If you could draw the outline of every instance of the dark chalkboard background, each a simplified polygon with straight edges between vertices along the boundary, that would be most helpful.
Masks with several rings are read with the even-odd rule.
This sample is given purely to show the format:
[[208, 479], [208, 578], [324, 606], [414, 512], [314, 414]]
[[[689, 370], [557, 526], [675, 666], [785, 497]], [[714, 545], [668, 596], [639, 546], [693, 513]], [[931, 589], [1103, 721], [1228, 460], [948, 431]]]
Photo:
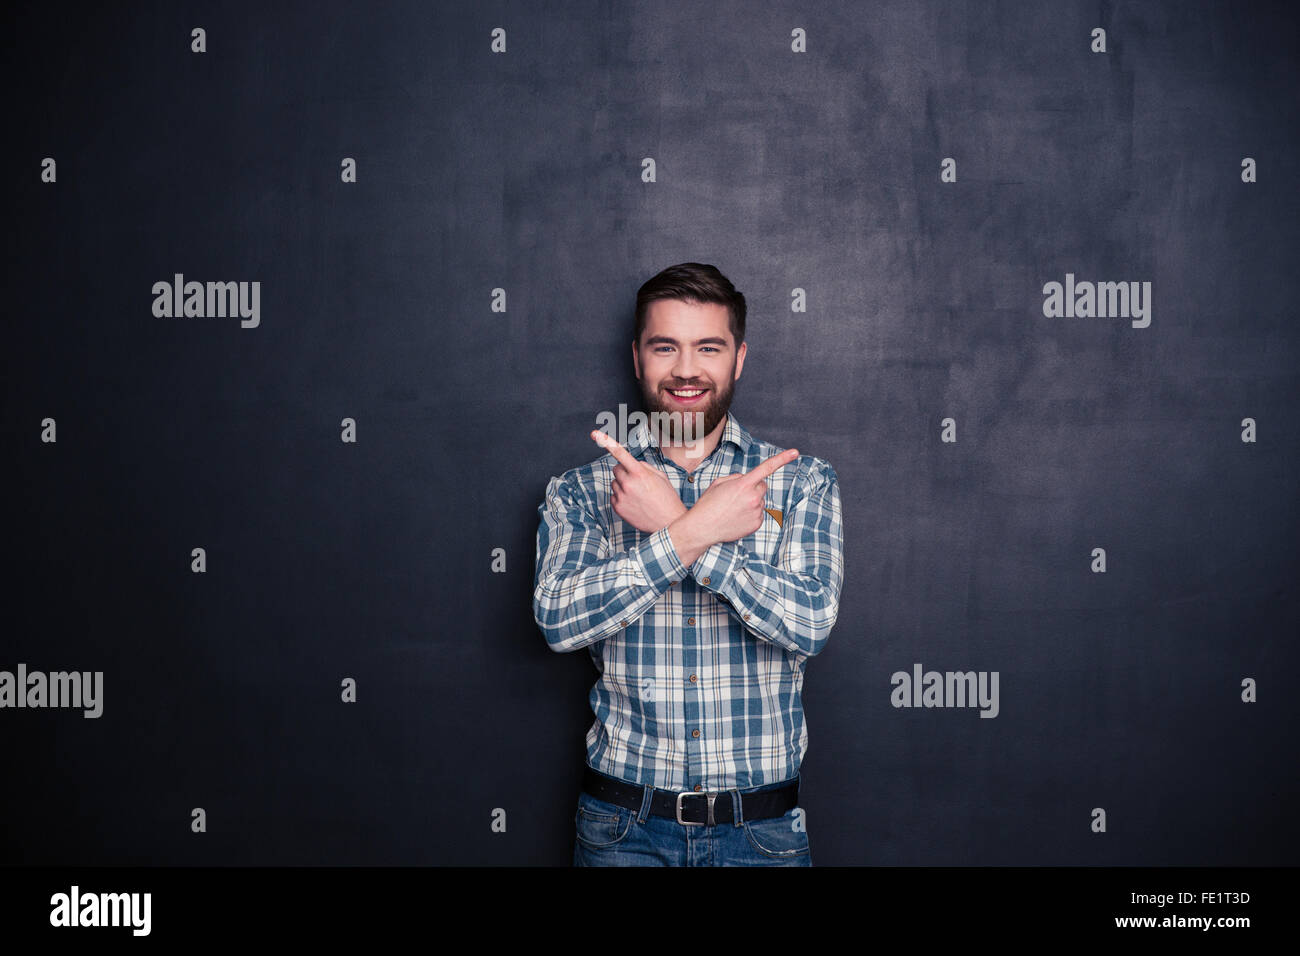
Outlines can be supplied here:
[[[593, 669], [586, 654], [551, 654], [530, 615], [537, 508], [548, 477], [599, 456], [587, 435], [600, 411], [637, 400], [628, 347], [636, 287], [664, 266], [690, 260], [715, 263], [749, 298], [749, 354], [733, 410], [756, 437], [827, 459], [840, 476], [847, 549], [842, 610], [826, 651], [808, 665], [804, 799], [814, 864], [1267, 864], [1300, 862], [1296, 761], [1300, 425], [1296, 289], [1298, 76], [1296, 32], [1285, 3], [905, 3], [385, 3], [22, 5], [5, 12], [7, 286], [3, 378], [7, 568], [0, 669], [104, 671], [104, 713], [2, 709], [4, 863], [569, 864]], [[194, 280], [261, 281], [261, 323], [153, 316], [151, 286], [179, 272]], [[890, 706], [892, 672], [924, 668], [1000, 672], [1000, 714]], [[1152, 322], [1043, 317], [1043, 284], [1076, 279], [1153, 282]], [[341, 158], [357, 159], [357, 183], [340, 182]], [[357, 703], [339, 701], [343, 677], [358, 681]], [[1257, 160], [1258, 183], [1241, 182], [1242, 157]], [[189, 571], [193, 547], [206, 548], [207, 573]], [[191, 53], [191, 28], [206, 29], [207, 53]], [[343, 418], [357, 420], [357, 443], [339, 441]], [[207, 833], [190, 832], [192, 808], [207, 811]], [[57, 420], [57, 444], [40, 441], [43, 418]], [[491, 549], [505, 548], [507, 573], [491, 573]], [[40, 181], [42, 158], [57, 160], [57, 182]], [[507, 53], [490, 52], [493, 28], [506, 29]], [[807, 31], [807, 54], [790, 52], [793, 29]], [[1258, 703], [1239, 699], [1246, 677], [1258, 681]], [[957, 182], [940, 182], [943, 158], [956, 159]], [[1090, 571], [1094, 547], [1106, 549], [1107, 573]], [[1241, 442], [1243, 417], [1257, 422], [1258, 442]], [[492, 809], [507, 810], [507, 832], [491, 832]], [[1090, 51], [1095, 26], [1107, 30], [1107, 52]], [[956, 420], [957, 443], [939, 441], [945, 417]], [[642, 158], [655, 158], [657, 182], [641, 181]]]

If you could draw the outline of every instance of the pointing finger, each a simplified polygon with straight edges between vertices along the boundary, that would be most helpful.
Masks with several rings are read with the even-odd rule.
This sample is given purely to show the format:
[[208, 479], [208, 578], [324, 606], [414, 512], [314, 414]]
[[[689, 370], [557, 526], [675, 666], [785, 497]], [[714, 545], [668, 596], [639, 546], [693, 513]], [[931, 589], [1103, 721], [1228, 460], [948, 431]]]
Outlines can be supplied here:
[[629, 469], [634, 469], [638, 467], [639, 463], [620, 443], [603, 431], [593, 430], [590, 435], [594, 441], [613, 455], [615, 459]]
[[758, 465], [753, 469], [745, 474], [756, 480], [764, 480], [782, 467], [799, 457], [798, 449], [789, 449], [772, 456]]

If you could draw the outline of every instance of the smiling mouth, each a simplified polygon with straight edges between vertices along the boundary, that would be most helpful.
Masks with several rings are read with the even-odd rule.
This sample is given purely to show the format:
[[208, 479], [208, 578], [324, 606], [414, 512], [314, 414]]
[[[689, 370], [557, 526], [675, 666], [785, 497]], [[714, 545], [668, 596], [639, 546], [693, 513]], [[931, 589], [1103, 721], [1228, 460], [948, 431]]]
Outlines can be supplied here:
[[704, 388], [694, 388], [692, 389], [666, 389], [666, 391], [678, 401], [685, 404], [692, 403], [700, 399], [703, 395], [707, 393], [708, 389]]

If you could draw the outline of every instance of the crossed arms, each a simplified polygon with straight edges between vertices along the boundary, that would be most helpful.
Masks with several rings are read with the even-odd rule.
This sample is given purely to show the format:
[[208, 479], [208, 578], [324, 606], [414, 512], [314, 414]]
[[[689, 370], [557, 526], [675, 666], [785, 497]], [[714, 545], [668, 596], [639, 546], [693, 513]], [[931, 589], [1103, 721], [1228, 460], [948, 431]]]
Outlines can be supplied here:
[[784, 517], [774, 564], [745, 549], [739, 542], [761, 526], [767, 477], [799, 457], [796, 449], [777, 454], [750, 471], [715, 478], [693, 507], [687, 510], [663, 472], [637, 459], [602, 433], [592, 433], [618, 459], [610, 494], [621, 519], [648, 533], [636, 546], [614, 553], [590, 494], [573, 480], [550, 478], [539, 513], [533, 602], [534, 618], [553, 651], [574, 651], [620, 632], [652, 607], [671, 584], [689, 577], [721, 599], [754, 638], [771, 642], [798, 656], [811, 657], [822, 651], [837, 617], [843, 577], [843, 540], [837, 476], [831, 466], [817, 458], [792, 493]]

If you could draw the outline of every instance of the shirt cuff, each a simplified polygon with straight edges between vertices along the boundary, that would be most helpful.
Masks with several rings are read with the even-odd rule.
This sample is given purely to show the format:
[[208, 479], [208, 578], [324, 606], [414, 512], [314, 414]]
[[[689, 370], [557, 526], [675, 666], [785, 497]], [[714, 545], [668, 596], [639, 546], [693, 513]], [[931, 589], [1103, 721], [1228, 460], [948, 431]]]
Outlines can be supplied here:
[[687, 568], [682, 562], [673, 544], [666, 525], [652, 534], [634, 549], [644, 578], [656, 592], [664, 592], [672, 583], [683, 581], [689, 572]]
[[745, 563], [746, 553], [741, 545], [735, 542], [717, 542], [704, 551], [691, 567], [690, 573], [701, 586], [724, 595], [724, 589], [730, 581], [736, 570]]

